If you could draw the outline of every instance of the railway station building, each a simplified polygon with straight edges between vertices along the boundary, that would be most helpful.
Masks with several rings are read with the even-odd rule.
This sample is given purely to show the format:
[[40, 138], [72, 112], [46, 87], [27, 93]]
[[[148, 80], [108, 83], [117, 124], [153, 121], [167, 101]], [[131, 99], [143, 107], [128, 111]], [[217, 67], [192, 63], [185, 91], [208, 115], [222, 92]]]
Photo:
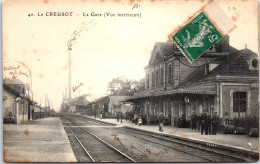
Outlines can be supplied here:
[[[3, 119], [4, 123], [10, 123], [21, 124], [19, 123], [28, 121], [29, 117], [31, 116], [28, 111], [30, 110], [30, 105], [29, 107], [30, 100], [26, 97], [22, 91], [18, 91], [12, 87], [7, 84], [3, 83]], [[29, 114], [30, 116], [27, 115]]]
[[32, 100], [28, 95], [28, 90], [25, 84], [25, 83], [18, 79], [14, 79], [7, 78], [3, 79], [3, 107], [2, 105], [3, 112], [3, 117], [4, 123], [12, 123], [19, 124], [23, 122], [25, 122], [29, 120], [35, 119], [34, 114], [35, 108], [36, 110], [37, 103]]
[[149, 62], [145, 69], [146, 78], [145, 83], [145, 91], [136, 93], [126, 101], [134, 103], [134, 108], [145, 114], [149, 122], [150, 119], [158, 116], [161, 111], [168, 120], [170, 124], [176, 126], [178, 118], [183, 116], [190, 121], [192, 113], [201, 114], [205, 109], [211, 117], [215, 112], [221, 118], [229, 117], [229, 119], [246, 117], [247, 116], [255, 116], [259, 117], [259, 65], [259, 59], [257, 54], [248, 49], [238, 50], [229, 45], [229, 37], [227, 36], [218, 43], [213, 46], [197, 60], [191, 64], [186, 60], [177, 47], [173, 46], [172, 42], [158, 42], [154, 45]]

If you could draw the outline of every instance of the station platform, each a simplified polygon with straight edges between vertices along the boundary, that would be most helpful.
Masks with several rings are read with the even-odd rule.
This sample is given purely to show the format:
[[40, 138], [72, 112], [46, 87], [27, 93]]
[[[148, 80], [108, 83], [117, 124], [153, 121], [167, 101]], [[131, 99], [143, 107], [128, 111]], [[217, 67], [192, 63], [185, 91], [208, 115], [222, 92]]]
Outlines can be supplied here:
[[71, 147], [69, 140], [65, 131], [61, 123], [61, 120], [57, 117], [51, 117], [30, 121], [24, 124], [14, 125], [16, 124], [3, 124], [3, 158], [5, 162], [41, 162], [77, 162], [76, 158]]
[[[259, 153], [259, 138], [250, 137], [246, 135], [240, 135], [226, 134], [218, 133], [215, 135], [201, 135], [201, 133], [197, 130], [192, 130], [189, 128], [179, 128], [171, 126], [164, 126], [164, 131], [162, 132], [159, 131], [159, 125], [136, 125], [128, 120], [123, 119], [122, 123], [117, 121], [117, 119], [111, 119], [103, 118], [105, 119], [96, 118], [101, 121], [115, 124], [117, 126], [121, 126], [121, 127], [125, 126], [137, 129], [139, 129], [152, 132], [154, 133], [171, 135], [174, 136], [192, 140], [199, 142], [205, 142], [209, 144], [210, 145], [214, 145], [224, 147], [232, 148]], [[85, 117], [88, 117], [94, 119], [95, 119], [93, 116], [82, 115]]]

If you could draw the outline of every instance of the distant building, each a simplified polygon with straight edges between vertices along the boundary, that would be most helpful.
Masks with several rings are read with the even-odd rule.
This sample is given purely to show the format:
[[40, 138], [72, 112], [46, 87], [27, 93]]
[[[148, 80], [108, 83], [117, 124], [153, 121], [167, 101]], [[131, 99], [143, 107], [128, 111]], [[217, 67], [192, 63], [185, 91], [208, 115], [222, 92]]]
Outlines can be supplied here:
[[35, 105], [37, 106], [34, 106], [33, 116], [33, 120], [42, 118], [46, 117], [46, 113], [44, 109], [45, 108], [40, 107], [42, 106]]
[[87, 103], [88, 105], [89, 101], [85, 98], [90, 95], [86, 94], [84, 95], [83, 95], [76, 97], [70, 100], [72, 101], [69, 104], [69, 100], [65, 95], [63, 98], [61, 106], [61, 112], [65, 113], [69, 112], [73, 113], [77, 113], [86, 114]]
[[259, 117], [259, 60], [257, 54], [248, 49], [238, 50], [229, 45], [229, 37], [225, 37], [192, 64], [190, 64], [176, 47], [171, 42], [165, 42], [155, 43], [149, 62], [145, 69], [146, 74], [145, 91], [137, 93], [127, 100], [134, 103], [135, 108], [147, 115], [148, 122], [150, 117], [158, 116], [161, 111], [170, 121], [170, 125], [176, 125], [177, 120], [183, 115], [189, 121], [193, 112], [200, 115], [205, 109], [211, 116], [215, 111], [221, 119], [227, 116], [231, 119], [239, 117], [254, 116]]
[[63, 98], [61, 106], [61, 111], [64, 112], [69, 112], [70, 110], [70, 106], [68, 98]]
[[115, 117], [117, 112], [122, 112], [123, 114], [128, 111], [132, 110], [132, 105], [129, 103], [123, 101], [129, 98], [129, 96], [115, 95], [110, 95], [108, 96], [102, 97], [94, 101], [89, 103], [87, 106], [87, 112], [85, 112], [89, 115], [93, 115], [95, 113], [98, 115], [102, 114], [104, 118], [105, 117]]
[[79, 96], [72, 99], [72, 101], [71, 105], [73, 109], [72, 113], [73, 112], [77, 112], [78, 113], [85, 114], [86, 112], [86, 107], [89, 102], [90, 101], [86, 100], [87, 95], [81, 95], [83, 96]]

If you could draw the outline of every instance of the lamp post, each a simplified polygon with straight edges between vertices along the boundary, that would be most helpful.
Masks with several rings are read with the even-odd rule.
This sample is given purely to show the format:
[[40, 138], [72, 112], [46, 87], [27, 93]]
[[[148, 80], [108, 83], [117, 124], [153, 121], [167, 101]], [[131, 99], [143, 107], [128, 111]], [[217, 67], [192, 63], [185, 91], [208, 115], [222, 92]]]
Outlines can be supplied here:
[[187, 95], [184, 97], [185, 105], [186, 103], [185, 116], [187, 120], [188, 105], [189, 101], [190, 101], [188, 96]]

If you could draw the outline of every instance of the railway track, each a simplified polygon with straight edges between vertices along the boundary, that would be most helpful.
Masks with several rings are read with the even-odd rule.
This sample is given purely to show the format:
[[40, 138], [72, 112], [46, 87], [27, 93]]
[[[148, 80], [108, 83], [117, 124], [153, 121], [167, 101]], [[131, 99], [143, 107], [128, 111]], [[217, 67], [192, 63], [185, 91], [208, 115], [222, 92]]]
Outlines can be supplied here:
[[[206, 160], [213, 162], [249, 162], [256, 161], [260, 158], [258, 153], [243, 151], [232, 150], [220, 147], [214, 144], [203, 144], [194, 142], [186, 139], [176, 138], [171, 137], [166, 135], [158, 134], [153, 133], [141, 130], [134, 129], [129, 127], [125, 127], [121, 129], [120, 129], [119, 133], [123, 133], [122, 129], [123, 130], [126, 130], [132, 133], [129, 134], [134, 134], [133, 136], [136, 138], [152, 143], [164, 146], [179, 151], [184, 152], [185, 149], [185, 153], [200, 157]], [[156, 139], [157, 141], [150, 140], [146, 139], [149, 138]], [[169, 144], [173, 144], [170, 147]], [[164, 143], [169, 143], [167, 144]]]
[[87, 118], [88, 120], [89, 121], [95, 123], [100, 124], [104, 126], [115, 126], [116, 124], [104, 122], [104, 121], [94, 119], [90, 119], [90, 118], [79, 115], [74, 115], [72, 116], [78, 119], [80, 118], [81, 120], [86, 121]]
[[[249, 153], [239, 152], [234, 152], [234, 150], [223, 149], [223, 148], [217, 146], [217, 145], [213, 146], [207, 145], [200, 143], [194, 142], [186, 139], [180, 138], [175, 138], [171, 136], [159, 134], [142, 130], [138, 130], [128, 127], [124, 127], [122, 128], [114, 128], [115, 133], [121, 134], [140, 140], [144, 143], [155, 145], [166, 148], [167, 148], [167, 150], [173, 149], [171, 150], [177, 151], [183, 154], [187, 154], [193, 156], [198, 159], [198, 158], [202, 160], [200, 161], [211, 162], [248, 162], [257, 161], [258, 159], [258, 155], [254, 154], [253, 155]], [[83, 130], [97, 137], [96, 135], [85, 129], [81, 128]], [[85, 117], [84, 118], [83, 120], [88, 121], [93, 119]], [[76, 123], [72, 121], [70, 122], [76, 125]], [[129, 162], [135, 162], [134, 160], [130, 160]], [[104, 125], [108, 125], [106, 123], [100, 124]], [[122, 150], [119, 146], [118, 149]], [[90, 129], [91, 131], [94, 129]], [[102, 121], [97, 121], [100, 122]]]
[[209, 146], [206, 146], [195, 143], [183, 141], [176, 139], [164, 136], [144, 132], [135, 130], [128, 128], [122, 128], [119, 133], [124, 133], [128, 135], [132, 135], [134, 137], [149, 143], [153, 143], [159, 145], [182, 152], [188, 154], [201, 158], [208, 161], [209, 162], [248, 162], [253, 160], [249, 159], [248, 159], [243, 156], [236, 155], [232, 154], [228, 151], [218, 150], [218, 148], [214, 148]]
[[[64, 127], [68, 128], [73, 135], [84, 151], [89, 160], [89, 162], [136, 162], [134, 159], [125, 154], [108, 143], [89, 131], [81, 127], [74, 127], [66, 126]], [[70, 122], [76, 126], [79, 126], [75, 122], [67, 118], [65, 120]]]

